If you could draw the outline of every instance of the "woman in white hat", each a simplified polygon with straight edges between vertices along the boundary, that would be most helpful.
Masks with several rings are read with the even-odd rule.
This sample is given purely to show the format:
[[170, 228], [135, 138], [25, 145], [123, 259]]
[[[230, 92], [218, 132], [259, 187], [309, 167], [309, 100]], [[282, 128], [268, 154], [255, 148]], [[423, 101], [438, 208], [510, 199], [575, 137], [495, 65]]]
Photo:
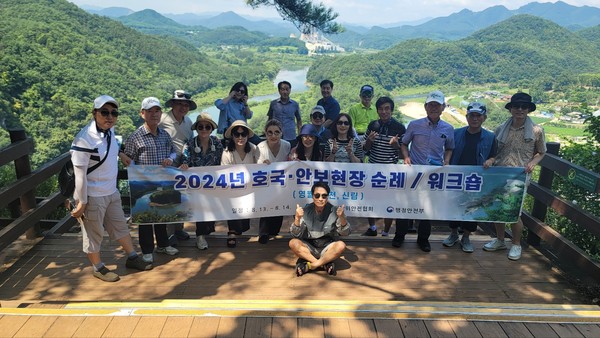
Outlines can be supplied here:
[[[221, 165], [244, 164], [253, 164], [257, 163], [258, 155], [257, 147], [248, 140], [253, 137], [254, 133], [244, 120], [237, 120], [225, 131], [224, 136], [227, 140], [226, 148], [222, 154]], [[229, 220], [228, 225], [229, 229], [227, 242], [227, 246], [233, 248], [237, 243], [236, 236], [249, 229], [250, 218], [240, 220]]]
[[[221, 160], [224, 148], [219, 138], [211, 134], [218, 126], [212, 119], [209, 113], [203, 112], [198, 115], [195, 123], [190, 127], [197, 132], [197, 136], [189, 139], [183, 150], [182, 162], [185, 167], [217, 166], [221, 164]], [[206, 250], [208, 246], [205, 236], [215, 231], [215, 221], [206, 221], [202, 222], [196, 222], [196, 243], [199, 250]]]

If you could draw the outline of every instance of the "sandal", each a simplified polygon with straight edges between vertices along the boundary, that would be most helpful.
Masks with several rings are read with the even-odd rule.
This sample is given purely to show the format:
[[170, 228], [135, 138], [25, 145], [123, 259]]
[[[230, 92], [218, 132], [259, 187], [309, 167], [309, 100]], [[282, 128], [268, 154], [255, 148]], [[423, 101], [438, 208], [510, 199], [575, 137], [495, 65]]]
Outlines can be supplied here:
[[310, 262], [307, 261], [302, 259], [298, 259], [298, 260], [296, 263], [296, 269], [295, 267], [297, 277], [299, 277], [309, 272], [311, 267], [310, 266]]
[[234, 232], [229, 232], [228, 234], [227, 243], [227, 247], [231, 248], [235, 248], [237, 244], [237, 240], [236, 235]]
[[337, 271], [336, 270], [335, 263], [331, 262], [327, 263], [323, 266], [325, 271], [330, 275], [336, 275]]

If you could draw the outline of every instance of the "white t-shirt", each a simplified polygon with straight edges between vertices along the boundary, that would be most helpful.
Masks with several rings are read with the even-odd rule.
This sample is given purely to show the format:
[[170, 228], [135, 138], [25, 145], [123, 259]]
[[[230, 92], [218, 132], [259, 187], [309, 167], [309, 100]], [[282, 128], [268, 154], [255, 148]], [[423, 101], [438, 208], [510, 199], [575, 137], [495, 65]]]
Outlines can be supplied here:
[[[103, 159], [107, 152], [108, 140], [105, 135], [97, 130], [95, 120], [93, 120], [79, 132], [72, 143], [72, 147], [70, 151], [73, 165], [88, 168], [93, 166]], [[97, 168], [87, 176], [87, 196], [100, 197], [111, 195], [118, 190], [116, 185], [118, 170], [118, 157], [119, 145], [114, 134], [114, 128], [111, 128], [110, 133], [111, 140], [110, 151], [105, 161]], [[98, 153], [94, 153], [73, 149], [75, 147], [93, 150], [97, 149]], [[97, 159], [92, 159], [93, 155]]]
[[277, 157], [272, 153], [268, 145], [268, 141], [266, 140], [258, 144], [257, 149], [258, 147], [259, 155], [257, 163], [262, 164], [265, 160], [269, 160], [270, 163], [287, 161], [290, 153], [291, 147], [289, 142], [285, 140], [280, 140], [280, 148]]

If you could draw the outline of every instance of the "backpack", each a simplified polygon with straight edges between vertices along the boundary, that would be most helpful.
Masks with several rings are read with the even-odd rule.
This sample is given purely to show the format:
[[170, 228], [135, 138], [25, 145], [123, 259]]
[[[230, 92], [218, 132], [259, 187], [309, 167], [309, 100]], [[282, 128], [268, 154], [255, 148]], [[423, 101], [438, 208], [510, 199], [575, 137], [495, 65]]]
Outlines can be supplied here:
[[[72, 197], [75, 189], [75, 174], [73, 164], [70, 158], [64, 165], [58, 175], [58, 183], [60, 191], [63, 196], [68, 198]], [[103, 164], [109, 154], [111, 142], [111, 136], [109, 135], [106, 155], [99, 162], [93, 166], [87, 169], [87, 174], [89, 174]], [[73, 146], [72, 145], [71, 150], [87, 152], [92, 153], [98, 153], [98, 148], [90, 149]], [[92, 155], [91, 159], [92, 158], [99, 159], [99, 156]]]

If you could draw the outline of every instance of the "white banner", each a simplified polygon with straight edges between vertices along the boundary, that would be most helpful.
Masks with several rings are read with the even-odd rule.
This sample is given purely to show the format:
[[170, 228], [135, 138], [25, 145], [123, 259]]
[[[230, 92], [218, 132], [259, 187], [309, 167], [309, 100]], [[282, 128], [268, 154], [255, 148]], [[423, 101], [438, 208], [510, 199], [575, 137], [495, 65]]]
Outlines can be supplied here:
[[469, 220], [487, 222], [515, 222], [520, 214], [525, 191], [526, 174], [522, 168], [494, 167], [487, 169], [477, 166], [446, 166], [442, 167], [413, 165], [371, 164], [290, 161], [270, 164], [239, 165], [190, 168], [186, 171], [158, 166], [129, 166], [128, 170], [131, 199], [131, 212], [134, 223], [167, 223], [189, 221], [204, 221], [253, 218], [270, 216], [293, 215], [297, 204], [302, 205], [312, 202], [310, 189], [315, 181], [327, 181], [332, 189], [328, 200], [335, 205], [344, 205], [347, 216], [445, 220]]

